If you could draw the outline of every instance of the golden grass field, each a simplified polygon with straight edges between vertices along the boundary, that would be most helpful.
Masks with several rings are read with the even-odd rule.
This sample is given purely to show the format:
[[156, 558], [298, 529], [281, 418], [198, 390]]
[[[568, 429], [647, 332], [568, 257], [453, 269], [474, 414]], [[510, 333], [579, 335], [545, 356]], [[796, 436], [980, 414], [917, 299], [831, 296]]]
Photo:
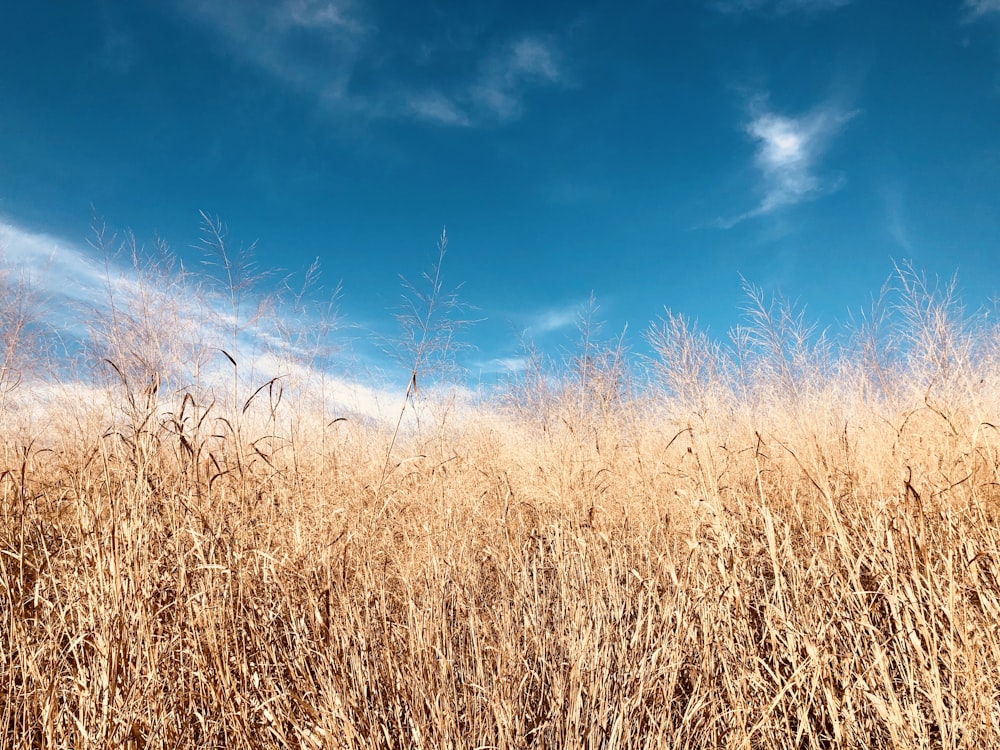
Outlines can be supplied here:
[[1000, 748], [1000, 334], [960, 311], [950, 296], [903, 268], [885, 317], [866, 319], [845, 344], [826, 347], [787, 306], [766, 304], [752, 289], [747, 325], [722, 347], [671, 314], [647, 333], [655, 357], [637, 374], [617, 347], [591, 343], [562, 368], [531, 367], [504, 387], [470, 401], [400, 388], [401, 417], [423, 407], [424, 419], [385, 423], [330, 411], [307, 386], [277, 372], [211, 386], [187, 380], [195, 365], [167, 345], [177, 326], [145, 326], [143, 314], [170, 312], [149, 297], [97, 325], [89, 359], [103, 376], [87, 384], [11, 375], [18, 343], [8, 328], [0, 480], [0, 747], [51, 748]]

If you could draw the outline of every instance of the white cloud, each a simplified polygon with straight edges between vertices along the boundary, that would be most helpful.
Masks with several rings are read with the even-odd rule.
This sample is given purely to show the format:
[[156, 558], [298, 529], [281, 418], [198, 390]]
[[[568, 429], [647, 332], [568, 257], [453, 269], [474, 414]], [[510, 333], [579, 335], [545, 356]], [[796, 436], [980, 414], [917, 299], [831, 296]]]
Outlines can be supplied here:
[[914, 246], [910, 229], [907, 222], [905, 208], [903, 191], [897, 186], [885, 186], [880, 191], [880, 196], [882, 200], [885, 213], [886, 229], [893, 240], [899, 247], [909, 253], [914, 252]]
[[295, 89], [317, 95], [322, 101], [349, 104], [347, 88], [365, 41], [375, 30], [354, 0], [242, 0], [238, 2], [218, 2], [214, 0], [183, 0], [179, 7], [192, 18], [218, 33], [228, 52], [241, 61], [257, 66]]
[[528, 362], [527, 357], [502, 357], [491, 360], [489, 364], [499, 369], [514, 373], [522, 372], [526, 369]]
[[965, 0], [964, 7], [969, 13], [971, 18], [976, 18], [993, 13], [1000, 13], [1000, 0]]
[[289, 0], [283, 4], [279, 2], [271, 7], [277, 11], [275, 17], [278, 22], [293, 27], [331, 31], [340, 33], [345, 31], [352, 35], [364, 35], [366, 27], [358, 18], [357, 10], [351, 0], [339, 0], [339, 2], [330, 2], [326, 0]]
[[514, 120], [521, 115], [525, 94], [529, 88], [563, 83], [565, 76], [560, 63], [558, 51], [554, 44], [537, 37], [526, 36], [516, 40], [507, 46], [499, 53], [487, 58], [483, 63], [479, 78], [470, 88], [469, 93], [474, 102], [500, 121]]
[[819, 182], [812, 170], [816, 147], [817, 126], [768, 113], [753, 120], [746, 130], [759, 143], [755, 161], [768, 183], [767, 193], [760, 207], [761, 212], [765, 213], [779, 207], [795, 203], [807, 198], [818, 190]]
[[[135, 266], [118, 263], [117, 252], [129, 249], [120, 241], [108, 250], [110, 256], [104, 257], [92, 247], [84, 246], [44, 233], [30, 231], [10, 223], [0, 223], [0, 262], [5, 270], [18, 273], [44, 302], [44, 322], [60, 333], [80, 341], [118, 315], [119, 325], [134, 333], [146, 330], [152, 337], [165, 333], [163, 340], [173, 347], [180, 338], [225, 342], [227, 336], [219, 331], [232, 328], [232, 314], [208, 295], [187, 295], [182, 272], [178, 268], [167, 278], [143, 278]], [[170, 315], [171, 330], [167, 332], [156, 328], [165, 321], [145, 320], [143, 315]]]
[[828, 104], [800, 117], [791, 117], [778, 114], [763, 107], [759, 101], [751, 106], [750, 118], [744, 129], [756, 144], [754, 162], [760, 177], [759, 189], [763, 195], [757, 207], [734, 218], [717, 222], [724, 227], [730, 227], [746, 219], [767, 214], [832, 192], [840, 187], [842, 180], [838, 178], [824, 178], [818, 171], [818, 164], [833, 139], [856, 114]]
[[70, 243], [47, 234], [28, 231], [6, 222], [0, 222], [0, 254], [5, 266], [15, 268], [22, 272], [30, 286], [46, 297], [55, 301], [91, 303], [107, 294], [106, 273], [98, 261]]
[[448, 92], [438, 89], [405, 96], [401, 114], [410, 114], [420, 119], [444, 125], [459, 126], [501, 124], [517, 120], [524, 114], [525, 100], [530, 90], [565, 85], [567, 77], [558, 47], [553, 41], [534, 36], [521, 36], [509, 42], [480, 62], [478, 74], [473, 80], [462, 82]]
[[543, 335], [577, 325], [580, 319], [581, 306], [577, 304], [542, 311], [534, 315], [523, 329], [524, 334], [530, 336]]
[[[448, 86], [422, 84], [415, 88], [407, 79], [413, 71], [383, 64], [377, 22], [363, 0], [243, 0], [239, 2], [218, 2], [214, 0], [181, 0], [180, 11], [215, 33], [222, 41], [225, 51], [236, 59], [260, 69], [292, 89], [314, 98], [321, 104], [339, 113], [349, 112], [370, 117], [411, 118], [448, 126], [464, 126], [510, 122], [523, 115], [525, 97], [532, 88], [565, 84], [565, 73], [556, 43], [536, 35], [519, 35], [485, 55], [469, 76]], [[364, 92], [351, 85], [357, 67], [377, 60]], [[439, 48], [436, 55], [466, 55], [466, 49]], [[426, 40], [416, 40], [417, 59]]]
[[456, 102], [440, 92], [433, 91], [427, 93], [415, 95], [409, 98], [409, 107], [413, 114], [420, 119], [436, 122], [446, 125], [461, 126], [466, 126], [470, 124], [469, 118]]
[[[45, 322], [60, 334], [83, 340], [92, 326], [100, 327], [100, 320], [110, 320], [109, 296], [113, 294], [121, 326], [138, 336], [159, 340], [134, 342], [143, 353], [161, 345], [179, 357], [209, 355], [207, 360], [199, 363], [198, 379], [205, 385], [230, 386], [233, 371], [219, 350], [231, 348], [233, 326], [242, 324], [235, 320], [226, 300], [202, 291], [187, 290], [179, 274], [168, 279], [168, 289], [140, 278], [133, 267], [99, 257], [96, 251], [47, 234], [31, 231], [0, 220], [0, 270], [20, 274], [45, 303], [41, 311]], [[400, 395], [394, 389], [325, 372], [309, 365], [309, 352], [297, 349], [295, 343], [278, 339], [273, 332], [261, 327], [240, 334], [240, 370], [257, 385], [277, 375], [306, 384], [323, 383], [324, 396], [331, 410], [342, 410], [389, 424], [395, 408], [398, 417]], [[61, 383], [58, 387], [90, 388], [86, 383]], [[169, 323], [155, 317], [159, 313], [169, 316]], [[146, 321], [145, 311], [154, 317]]]

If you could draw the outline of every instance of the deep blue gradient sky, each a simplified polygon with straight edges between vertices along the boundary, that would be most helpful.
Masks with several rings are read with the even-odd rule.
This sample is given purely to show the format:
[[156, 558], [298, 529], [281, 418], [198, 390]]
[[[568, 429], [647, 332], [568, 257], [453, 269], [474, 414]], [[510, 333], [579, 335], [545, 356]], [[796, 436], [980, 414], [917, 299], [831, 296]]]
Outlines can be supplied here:
[[484, 320], [469, 336], [479, 349], [467, 359], [486, 374], [517, 353], [524, 330], [544, 348], [564, 334], [574, 310], [594, 292], [610, 333], [629, 323], [634, 342], [664, 306], [698, 319], [720, 338], [739, 318], [741, 277], [804, 302], [822, 324], [841, 322], [881, 286], [897, 258], [944, 277], [957, 271], [965, 300], [973, 308], [992, 300], [1000, 282], [1000, 0], [690, 0], [674, 2], [390, 2], [386, 0], [66, 0], [60, 4], [8, 2], [0, 27], [0, 218], [20, 240], [41, 232], [84, 249], [93, 213], [146, 239], [158, 234], [193, 264], [201, 210], [223, 218], [235, 240], [257, 241], [259, 264], [300, 272], [318, 255], [328, 285], [343, 282], [342, 313], [355, 324], [388, 331], [399, 294], [398, 274], [416, 277], [434, 259], [436, 239], [446, 224], [451, 246], [444, 273]]

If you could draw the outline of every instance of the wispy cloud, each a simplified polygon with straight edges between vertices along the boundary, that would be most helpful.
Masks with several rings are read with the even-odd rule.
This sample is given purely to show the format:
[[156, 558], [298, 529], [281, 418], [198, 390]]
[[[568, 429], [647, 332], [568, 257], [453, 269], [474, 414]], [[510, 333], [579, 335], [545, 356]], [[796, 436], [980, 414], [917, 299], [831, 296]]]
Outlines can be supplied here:
[[477, 105], [500, 121], [506, 121], [518, 118], [521, 114], [525, 93], [529, 88], [557, 84], [563, 81], [564, 75], [557, 50], [552, 43], [536, 37], [522, 37], [504, 48], [501, 52], [490, 57], [484, 61], [479, 79], [473, 84], [469, 92], [473, 100]]
[[831, 104], [825, 104], [807, 114], [797, 117], [785, 116], [770, 110], [763, 99], [757, 99], [751, 105], [745, 131], [756, 144], [754, 163], [760, 178], [758, 189], [763, 195], [758, 206], [733, 218], [721, 220], [717, 223], [725, 229], [747, 219], [764, 215], [834, 192], [842, 183], [842, 178], [822, 176], [818, 171], [819, 163], [833, 139], [857, 113]]
[[453, 126], [467, 126], [472, 123], [468, 115], [459, 104], [441, 92], [433, 91], [408, 97], [408, 106], [413, 115], [420, 119]]
[[448, 90], [435, 89], [408, 96], [406, 100], [409, 111], [419, 118], [441, 124], [458, 126], [502, 124], [519, 119], [524, 114], [525, 100], [531, 91], [547, 87], [560, 87], [566, 84], [567, 76], [560, 49], [554, 41], [536, 36], [520, 36], [488, 55], [480, 62], [478, 76]]
[[965, 0], [963, 7], [968, 13], [970, 18], [978, 18], [993, 13], [1000, 14], [1000, 0]]
[[484, 362], [475, 363], [478, 368], [504, 373], [518, 373], [523, 372], [526, 368], [529, 360], [523, 356], [511, 356], [509, 357], [499, 357], [488, 360]]
[[[223, 3], [212, 0], [183, 0], [179, 6], [187, 17], [209, 29], [222, 40], [225, 51], [236, 59], [260, 69], [288, 87], [309, 96], [338, 113], [351, 112], [369, 117], [413, 119], [449, 126], [489, 125], [511, 121], [523, 116], [525, 99], [532, 89], [563, 85], [567, 77], [557, 42], [539, 35], [518, 34], [489, 49], [464, 79], [414, 84], [415, 71], [402, 65], [384, 65], [384, 43], [372, 8], [360, 0], [246, 0], [236, 3]], [[437, 48], [437, 56], [452, 54], [466, 58], [467, 48]], [[365, 86], [355, 86], [358, 68], [365, 67]], [[419, 40], [413, 58], [420, 59]]]
[[523, 333], [527, 336], [539, 336], [551, 333], [577, 325], [580, 319], [581, 307], [578, 303], [567, 306], [540, 311], [529, 318], [523, 328]]
[[908, 253], [913, 253], [914, 249], [912, 234], [908, 225], [905, 208], [903, 191], [897, 186], [886, 186], [879, 191], [885, 214], [886, 230], [897, 245]]
[[[165, 338], [160, 344], [188, 351], [181, 342], [201, 342], [192, 349], [214, 353], [214, 367], [199, 363], [199, 379], [204, 383], [231, 384], [231, 371], [219, 351], [231, 348], [233, 325], [239, 325], [226, 301], [194, 288], [188, 290], [180, 274], [168, 280], [175, 288], [163, 289], [142, 278], [132, 266], [118, 263], [114, 258], [104, 259], [94, 250], [47, 234], [34, 232], [0, 220], [0, 272], [15, 272], [45, 304], [38, 311], [44, 323], [65, 339], [86, 340], [92, 327], [99, 329], [112, 319], [109, 299], [114, 298], [117, 324], [141, 335]], [[248, 327], [241, 335], [241, 346], [245, 353], [239, 356], [242, 372], [253, 373], [262, 381], [277, 375], [304, 383], [323, 382], [330, 408], [386, 422], [398, 411], [399, 395], [390, 388], [384, 388], [379, 384], [319, 370], [309, 360], [310, 351], [300, 350], [295, 342], [279, 338], [264, 326]], [[143, 308], [168, 315], [170, 320], [143, 321]], [[150, 342], [138, 341], [135, 346], [144, 347]]]
[[47, 234], [28, 231], [9, 223], [0, 222], [0, 259], [6, 267], [16, 269], [23, 274], [27, 283], [50, 301], [50, 310], [65, 309], [67, 303], [80, 302], [91, 303], [102, 296], [106, 296], [106, 274], [98, 261], [69, 243]]
[[716, 10], [724, 13], [735, 14], [749, 12], [767, 12], [782, 15], [793, 13], [814, 13], [836, 9], [850, 4], [854, 0], [716, 0], [710, 4]]
[[210, 0], [182, 0], [178, 7], [192, 19], [217, 33], [224, 43], [226, 51], [238, 60], [257, 67], [297, 90], [313, 94], [326, 101], [346, 101], [348, 85], [364, 43], [375, 31], [374, 24], [367, 18], [363, 9], [351, 0], [245, 0], [233, 3]]

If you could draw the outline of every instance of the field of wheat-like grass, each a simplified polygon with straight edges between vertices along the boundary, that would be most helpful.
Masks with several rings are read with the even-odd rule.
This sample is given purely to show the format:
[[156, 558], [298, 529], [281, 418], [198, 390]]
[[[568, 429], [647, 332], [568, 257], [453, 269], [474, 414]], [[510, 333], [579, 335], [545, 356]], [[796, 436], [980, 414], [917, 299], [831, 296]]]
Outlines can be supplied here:
[[[389, 422], [336, 413], [288, 375], [191, 385], [194, 366], [173, 343], [177, 326], [143, 326], [142, 311], [168, 317], [171, 311], [147, 297], [97, 331], [106, 348], [89, 350], [105, 379], [5, 378], [0, 453], [0, 747], [78, 748], [987, 748], [1000, 742], [1000, 335], [957, 314], [951, 298], [902, 268], [888, 316], [867, 320], [846, 343], [826, 345], [786, 305], [773, 306], [751, 287], [747, 324], [723, 347], [671, 313], [651, 328], [644, 382], [617, 347], [588, 343], [577, 359], [553, 371], [533, 366], [494, 393], [450, 402], [416, 390], [416, 360], [403, 414], [425, 407], [424, 419]], [[234, 347], [219, 349], [235, 371], [242, 362]], [[149, 350], [171, 359], [168, 376]]]

